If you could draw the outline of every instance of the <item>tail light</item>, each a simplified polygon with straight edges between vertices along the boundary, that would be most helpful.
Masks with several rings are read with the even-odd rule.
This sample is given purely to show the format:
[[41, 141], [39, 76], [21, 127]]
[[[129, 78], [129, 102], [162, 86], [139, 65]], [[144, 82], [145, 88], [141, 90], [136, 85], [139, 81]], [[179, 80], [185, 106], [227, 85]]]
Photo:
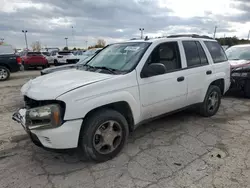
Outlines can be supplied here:
[[20, 63], [21, 65], [22, 61], [21, 57], [16, 57], [16, 60], [19, 65]]

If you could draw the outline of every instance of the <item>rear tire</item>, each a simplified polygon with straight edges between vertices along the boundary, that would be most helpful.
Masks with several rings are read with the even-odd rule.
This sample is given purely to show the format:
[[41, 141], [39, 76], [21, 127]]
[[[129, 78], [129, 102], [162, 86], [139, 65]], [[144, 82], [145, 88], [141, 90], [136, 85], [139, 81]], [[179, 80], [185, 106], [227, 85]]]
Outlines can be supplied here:
[[0, 67], [0, 81], [5, 81], [9, 79], [10, 75], [10, 71], [7, 67], [1, 66]]
[[54, 66], [58, 66], [58, 61], [56, 60], [54, 60]]
[[28, 70], [29, 68], [29, 66], [25, 64], [23, 64], [24, 70]]
[[103, 162], [109, 160], [113, 158], [121, 151], [125, 144], [129, 133], [128, 124], [124, 116], [118, 112], [114, 110], [108, 109], [102, 109], [98, 110], [92, 114], [84, 121], [81, 131], [79, 141], [79, 149], [83, 152], [85, 156], [88, 160], [92, 160], [98, 162]]
[[250, 98], [250, 80], [246, 80], [246, 81], [244, 85], [244, 94], [246, 98]]
[[205, 117], [210, 117], [216, 114], [220, 106], [221, 100], [221, 91], [219, 87], [214, 85], [209, 86], [209, 87], [204, 100], [200, 107], [200, 114]]

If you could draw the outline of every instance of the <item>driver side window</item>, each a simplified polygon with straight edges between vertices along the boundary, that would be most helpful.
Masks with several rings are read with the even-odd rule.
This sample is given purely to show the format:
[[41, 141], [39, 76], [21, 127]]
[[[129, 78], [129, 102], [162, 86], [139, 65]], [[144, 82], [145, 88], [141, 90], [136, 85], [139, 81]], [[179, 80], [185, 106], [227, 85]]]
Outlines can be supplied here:
[[165, 65], [167, 72], [172, 72], [178, 70], [182, 68], [180, 57], [180, 54], [178, 44], [177, 42], [167, 42], [159, 45], [155, 48], [149, 57], [148, 61], [148, 65], [154, 63], [160, 63]]

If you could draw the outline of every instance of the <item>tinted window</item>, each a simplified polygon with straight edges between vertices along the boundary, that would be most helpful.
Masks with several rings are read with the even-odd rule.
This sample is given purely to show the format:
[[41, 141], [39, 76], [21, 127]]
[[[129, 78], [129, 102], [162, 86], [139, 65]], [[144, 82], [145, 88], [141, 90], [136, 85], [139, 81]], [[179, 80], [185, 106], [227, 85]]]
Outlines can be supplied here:
[[66, 52], [62, 51], [57, 53], [60, 55], [71, 55], [73, 53], [69, 52]]
[[167, 72], [177, 70], [182, 68], [180, 58], [179, 48], [177, 42], [169, 42], [161, 44], [154, 49], [148, 60], [148, 64], [156, 63], [160, 63], [164, 64], [167, 70]]
[[205, 44], [209, 51], [211, 55], [214, 62], [215, 63], [224, 62], [222, 61], [227, 61], [227, 58], [225, 53], [221, 46], [217, 43], [219, 42], [208, 41], [205, 41]]
[[196, 43], [198, 50], [200, 58], [200, 60], [202, 65], [207, 64], [208, 64], [208, 61], [205, 53], [204, 50], [201, 45], [200, 42], [196, 42]]
[[190, 67], [194, 66], [201, 65], [201, 63], [198, 50], [197, 46], [195, 41], [183, 41], [183, 44], [185, 52], [187, 62], [187, 66]]

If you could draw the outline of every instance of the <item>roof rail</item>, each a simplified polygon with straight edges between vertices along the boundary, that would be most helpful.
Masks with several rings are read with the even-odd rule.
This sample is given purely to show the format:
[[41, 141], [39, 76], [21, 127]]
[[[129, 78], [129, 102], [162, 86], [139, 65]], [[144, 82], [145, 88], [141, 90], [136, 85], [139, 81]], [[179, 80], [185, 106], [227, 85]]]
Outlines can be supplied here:
[[205, 35], [191, 34], [182, 34], [178, 35], [171, 35], [167, 36], [167, 38], [171, 38], [184, 37], [200, 38], [212, 39], [214, 39], [210, 37]]

